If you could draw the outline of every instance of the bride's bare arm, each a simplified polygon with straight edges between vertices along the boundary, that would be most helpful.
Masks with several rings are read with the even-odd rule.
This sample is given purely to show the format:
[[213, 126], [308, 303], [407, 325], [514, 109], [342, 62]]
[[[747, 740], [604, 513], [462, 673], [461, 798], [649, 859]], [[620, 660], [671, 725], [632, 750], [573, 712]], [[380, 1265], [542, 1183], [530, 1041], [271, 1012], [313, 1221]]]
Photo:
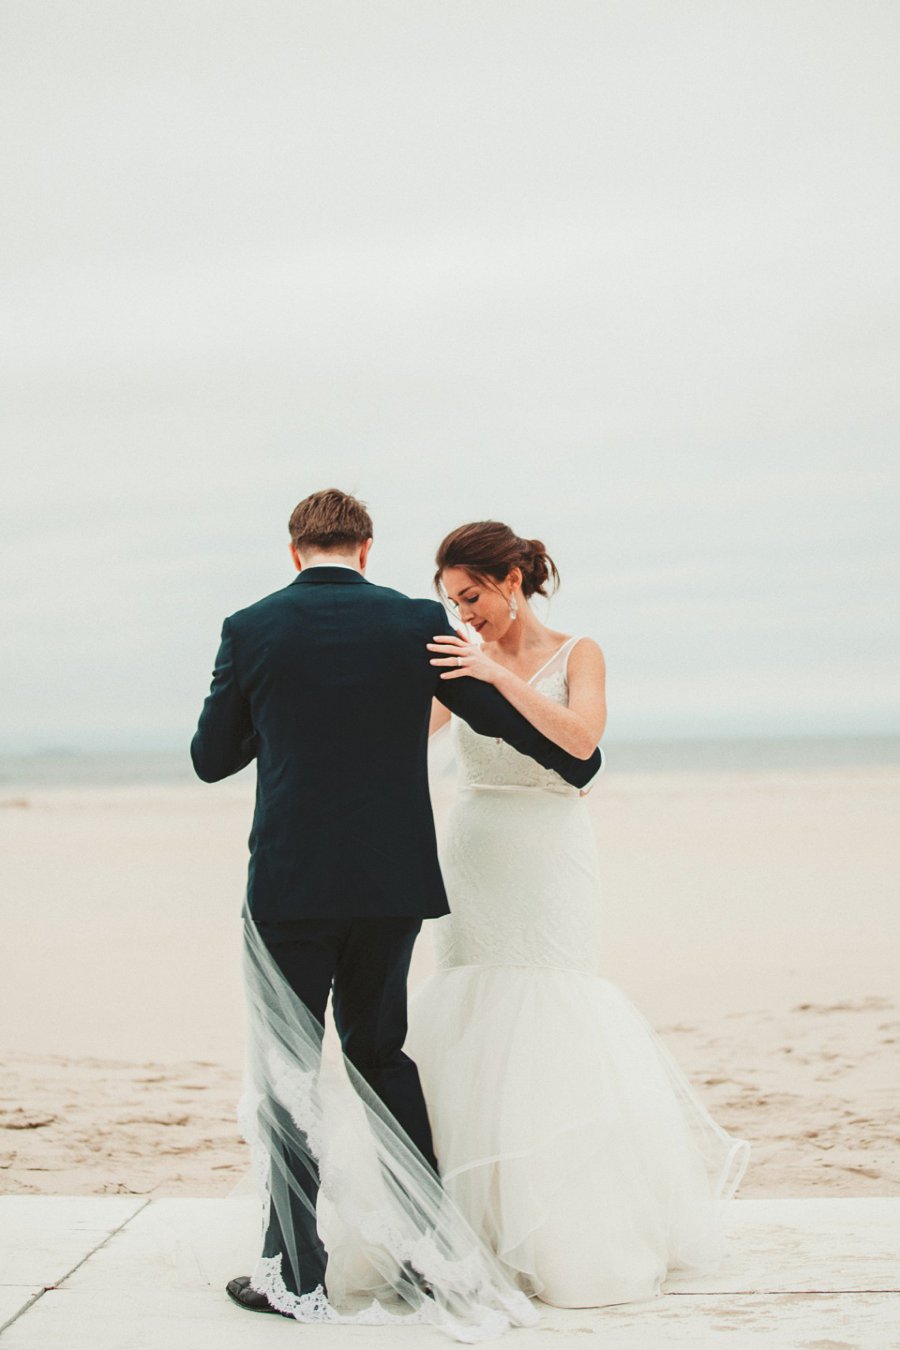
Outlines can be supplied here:
[[[485, 655], [481, 649], [473, 648], [459, 639], [455, 645], [429, 646], [432, 651], [450, 652], [452, 657], [436, 658], [433, 663], [439, 665], [451, 664], [455, 650], [465, 653], [461, 669], [451, 669], [441, 676], [446, 679], [475, 677], [493, 684], [500, 694], [539, 731], [571, 755], [583, 759], [588, 758], [600, 740], [606, 725], [605, 662], [601, 647], [590, 638], [580, 638], [569, 652], [568, 667], [569, 702], [567, 707], [539, 693], [535, 687]], [[453, 644], [453, 639], [442, 638], [442, 644]]]
[[568, 678], [569, 694], [567, 707], [545, 696], [514, 673], [499, 666], [499, 676], [494, 682], [497, 689], [533, 726], [568, 752], [580, 758], [588, 758], [600, 740], [606, 725], [605, 661], [601, 648], [592, 639], [582, 638], [573, 646], [568, 659]]

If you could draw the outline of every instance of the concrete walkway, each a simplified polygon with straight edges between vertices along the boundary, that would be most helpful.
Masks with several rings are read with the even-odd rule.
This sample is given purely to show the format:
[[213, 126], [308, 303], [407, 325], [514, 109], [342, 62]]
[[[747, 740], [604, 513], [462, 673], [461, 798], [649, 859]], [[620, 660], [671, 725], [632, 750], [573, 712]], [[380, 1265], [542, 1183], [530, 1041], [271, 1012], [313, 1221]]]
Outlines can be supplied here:
[[[255, 1200], [168, 1199], [12, 1196], [0, 1198], [0, 1324], [4, 1350], [265, 1350], [313, 1341], [324, 1350], [343, 1350], [350, 1346], [408, 1350], [452, 1344], [430, 1328], [302, 1327], [283, 1319], [252, 1316], [234, 1307], [223, 1293], [227, 1278], [247, 1271], [257, 1241], [258, 1213]], [[741, 1200], [732, 1205], [728, 1264], [715, 1278], [670, 1281], [665, 1296], [648, 1303], [585, 1311], [544, 1310], [540, 1327], [514, 1333], [498, 1343], [533, 1350], [584, 1346], [589, 1335], [605, 1350], [654, 1350], [658, 1348], [795, 1347], [799, 1350], [886, 1350], [900, 1346], [900, 1199], [810, 1200]]]

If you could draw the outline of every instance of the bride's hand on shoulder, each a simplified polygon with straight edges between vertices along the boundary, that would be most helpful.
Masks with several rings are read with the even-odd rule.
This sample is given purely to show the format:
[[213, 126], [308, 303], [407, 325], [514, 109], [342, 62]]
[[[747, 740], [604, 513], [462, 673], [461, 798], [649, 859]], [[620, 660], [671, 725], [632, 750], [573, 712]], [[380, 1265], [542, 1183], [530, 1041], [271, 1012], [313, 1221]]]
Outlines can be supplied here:
[[436, 635], [432, 642], [426, 645], [429, 651], [438, 654], [431, 658], [430, 665], [443, 668], [440, 678], [445, 680], [469, 676], [491, 684], [496, 684], [505, 669], [485, 654], [483, 647], [469, 642], [458, 629], [456, 635], [445, 634]]

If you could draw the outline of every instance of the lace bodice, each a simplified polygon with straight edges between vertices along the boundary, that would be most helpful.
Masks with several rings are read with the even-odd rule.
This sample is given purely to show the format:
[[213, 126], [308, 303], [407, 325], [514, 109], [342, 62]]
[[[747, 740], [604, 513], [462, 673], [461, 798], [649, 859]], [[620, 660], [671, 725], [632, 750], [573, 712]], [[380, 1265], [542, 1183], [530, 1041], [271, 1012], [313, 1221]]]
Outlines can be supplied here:
[[[592, 823], [578, 789], [503, 742], [476, 733], [454, 717], [452, 732], [459, 786], [441, 841], [441, 861], [451, 912], [434, 925], [436, 963], [439, 969], [471, 965], [541, 967], [596, 974], [600, 957], [598, 861]], [[568, 702], [567, 662], [578, 638], [569, 638], [529, 682], [544, 695], [564, 705]]]
[[[559, 774], [542, 766], [503, 741], [476, 733], [461, 719], [453, 717], [453, 738], [460, 771], [460, 787], [506, 787], [539, 788], [573, 794], [578, 793]], [[569, 654], [579, 639], [574, 637], [567, 640], [528, 683], [544, 695], [563, 705], [568, 702], [568, 685], [567, 674]]]

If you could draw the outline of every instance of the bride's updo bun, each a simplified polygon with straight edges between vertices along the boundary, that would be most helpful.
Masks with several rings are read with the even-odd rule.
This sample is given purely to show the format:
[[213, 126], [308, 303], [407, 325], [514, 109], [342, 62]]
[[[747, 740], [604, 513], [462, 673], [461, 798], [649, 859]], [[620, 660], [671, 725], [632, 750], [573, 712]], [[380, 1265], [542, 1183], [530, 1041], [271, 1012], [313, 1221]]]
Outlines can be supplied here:
[[525, 599], [534, 594], [545, 596], [558, 587], [560, 580], [556, 566], [541, 540], [520, 538], [505, 524], [495, 521], [481, 521], [461, 526], [447, 535], [438, 548], [436, 558], [435, 586], [440, 591], [441, 576], [444, 570], [453, 567], [463, 568], [475, 577], [499, 582], [505, 579], [512, 567], [518, 567], [522, 574], [522, 592]]

